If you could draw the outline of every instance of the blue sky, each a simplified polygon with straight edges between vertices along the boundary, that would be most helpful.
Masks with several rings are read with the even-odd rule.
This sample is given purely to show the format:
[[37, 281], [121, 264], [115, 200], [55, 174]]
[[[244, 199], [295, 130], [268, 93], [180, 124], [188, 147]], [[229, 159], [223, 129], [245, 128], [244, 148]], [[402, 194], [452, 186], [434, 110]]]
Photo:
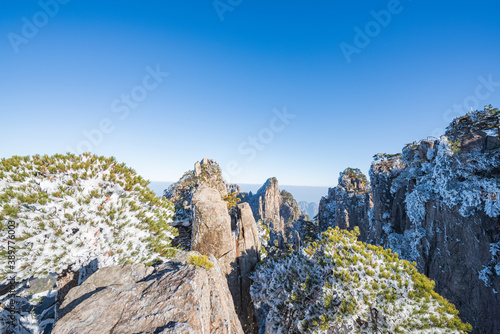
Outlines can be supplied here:
[[398, 153], [406, 143], [441, 133], [451, 119], [474, 105], [500, 105], [500, 44], [499, 1], [460, 2], [444, 1], [251, 1], [247, 0], [193, 1], [85, 1], [71, 0], [21, 1], [5, 0], [0, 3], [0, 112], [0, 156], [64, 153], [80, 149], [124, 161], [149, 180], [164, 181], [176, 180], [197, 161], [206, 156], [218, 160], [231, 182], [261, 183], [275, 175], [283, 185], [334, 186], [340, 171], [348, 167], [358, 167], [367, 173], [373, 155], [379, 152]]

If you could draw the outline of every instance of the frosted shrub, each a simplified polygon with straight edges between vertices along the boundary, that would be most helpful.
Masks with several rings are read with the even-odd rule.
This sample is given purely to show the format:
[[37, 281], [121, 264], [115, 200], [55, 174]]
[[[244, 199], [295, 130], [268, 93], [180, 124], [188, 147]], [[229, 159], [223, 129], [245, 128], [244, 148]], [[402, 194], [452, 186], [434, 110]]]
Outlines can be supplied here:
[[60, 273], [66, 269], [78, 270], [96, 259], [98, 267], [129, 263], [150, 263], [156, 260], [166, 260], [177, 252], [170, 245], [170, 241], [176, 234], [176, 230], [168, 224], [172, 221], [173, 205], [164, 198], [157, 198], [147, 187], [147, 182], [123, 164], [119, 164], [112, 158], [105, 158], [86, 154], [79, 156], [69, 155], [14, 157], [0, 161], [0, 206], [2, 221], [0, 225], [0, 283], [5, 282], [7, 270], [6, 234], [8, 221], [14, 221], [17, 253], [16, 269], [18, 281], [33, 277], [46, 276], [50, 273]]
[[285, 257], [268, 260], [258, 267], [253, 277], [254, 283], [251, 289], [252, 297], [257, 307], [268, 309], [266, 324], [268, 330], [273, 333], [332, 333], [342, 330], [365, 333], [380, 332], [405, 333], [418, 330], [429, 333], [463, 333], [471, 330], [471, 325], [460, 322], [455, 307], [434, 291], [434, 283], [416, 270], [415, 264], [399, 259], [398, 255], [382, 248], [357, 241], [357, 226], [353, 232], [337, 229], [331, 229], [321, 234], [319, 239], [301, 250]]

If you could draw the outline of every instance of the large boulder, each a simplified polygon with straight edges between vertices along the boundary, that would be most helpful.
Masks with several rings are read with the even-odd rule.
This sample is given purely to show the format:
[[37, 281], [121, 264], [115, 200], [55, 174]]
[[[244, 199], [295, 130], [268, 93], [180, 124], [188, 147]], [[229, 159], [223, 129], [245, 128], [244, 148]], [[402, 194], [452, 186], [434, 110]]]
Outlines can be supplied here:
[[178, 182], [171, 185], [164, 192], [165, 197], [175, 204], [175, 218], [172, 224], [178, 228], [178, 237], [173, 240], [173, 244], [187, 250], [191, 249], [191, 242], [193, 222], [193, 197], [200, 187], [209, 187], [218, 191], [221, 197], [225, 197], [229, 192], [239, 192], [239, 187], [227, 184], [223, 179], [221, 170], [218, 164], [215, 160], [205, 158], [199, 162], [195, 162], [194, 169], [185, 173]]
[[222, 270], [227, 277], [231, 290], [236, 281], [237, 274], [235, 269], [236, 263], [235, 237], [232, 232], [231, 225], [231, 219], [229, 215], [226, 202], [223, 201], [219, 192], [215, 189], [205, 186], [201, 186], [194, 194], [192, 200], [194, 208], [194, 218], [192, 235], [191, 250], [207, 255], [213, 255], [220, 262]]
[[198, 333], [243, 334], [242, 328], [233, 307], [232, 297], [228, 289], [224, 273], [215, 257], [210, 256], [209, 261], [214, 265], [210, 269], [189, 264], [191, 257], [200, 257], [199, 253], [192, 252], [180, 254], [151, 273], [152, 269], [139, 265], [121, 267], [115, 266], [101, 269], [95, 273], [80, 286], [71, 290], [66, 297], [63, 306], [68, 310], [56, 324], [53, 334], [115, 333]]

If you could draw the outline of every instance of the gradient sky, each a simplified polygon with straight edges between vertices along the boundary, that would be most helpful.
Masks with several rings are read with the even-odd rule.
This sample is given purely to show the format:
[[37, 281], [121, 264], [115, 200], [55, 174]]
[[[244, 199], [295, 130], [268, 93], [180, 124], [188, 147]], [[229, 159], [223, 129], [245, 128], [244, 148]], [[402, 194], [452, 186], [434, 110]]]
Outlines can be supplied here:
[[[232, 182], [262, 184], [268, 177], [276, 176], [282, 185], [335, 186], [340, 171], [350, 166], [367, 172], [374, 154], [399, 152], [406, 143], [441, 133], [453, 116], [465, 113], [471, 106], [500, 105], [500, 26], [498, 1], [401, 1], [398, 6], [394, 1], [311, 0], [293, 1], [208, 0], [200, 1], [67, 1], [54, 8], [54, 0], [38, 1], [3, 0], [0, 5], [0, 112], [0, 156], [65, 153], [87, 147], [95, 154], [116, 157], [150, 180], [175, 181], [197, 161], [206, 156], [219, 162]], [[157, 69], [170, 73], [158, 84], [147, 74]], [[275, 119], [275, 112], [284, 110], [295, 116], [284, 124]], [[358, 47], [348, 62], [340, 45]], [[85, 131], [93, 135], [94, 144], [85, 146]], [[122, 97], [133, 93], [138, 99], [122, 103]], [[252, 147], [250, 136], [256, 137], [258, 150]], [[376, 23], [373, 13], [378, 13], [383, 24]], [[390, 20], [385, 14], [392, 9]]]

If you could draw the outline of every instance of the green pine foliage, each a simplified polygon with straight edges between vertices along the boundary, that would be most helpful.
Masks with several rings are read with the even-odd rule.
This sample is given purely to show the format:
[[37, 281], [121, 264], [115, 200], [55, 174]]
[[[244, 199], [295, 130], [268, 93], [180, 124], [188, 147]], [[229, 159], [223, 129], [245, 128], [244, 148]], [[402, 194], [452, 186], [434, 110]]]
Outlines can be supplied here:
[[[15, 224], [18, 280], [60, 272], [70, 267], [75, 271], [97, 258], [99, 266], [140, 262], [148, 263], [170, 259], [177, 251], [169, 242], [177, 235], [176, 229], [170, 226], [174, 212], [173, 204], [164, 198], [159, 198], [147, 187], [148, 183], [133, 170], [111, 158], [100, 157], [88, 154], [78, 155], [69, 154], [68, 155], [40, 156], [14, 157], [0, 160], [0, 206], [1, 224], [0, 245], [6, 245], [7, 223], [13, 220]], [[2, 252], [0, 263], [0, 284], [5, 281], [8, 271], [6, 253]], [[132, 248], [122, 251], [123, 244], [131, 244]]]
[[251, 289], [252, 297], [257, 306], [267, 305], [269, 311], [265, 322], [272, 333], [332, 333], [348, 328], [353, 332], [369, 333], [373, 332], [404, 333], [419, 331], [426, 331], [430, 333], [462, 333], [471, 331], [471, 326], [462, 322], [457, 316], [458, 312], [454, 306], [434, 291], [434, 282], [418, 272], [414, 263], [399, 259], [398, 255], [382, 248], [357, 241], [359, 230], [349, 231], [330, 228], [316, 241], [299, 251], [277, 259], [270, 259], [259, 265], [253, 277], [254, 283]]
[[193, 254], [195, 255], [191, 255], [188, 261], [188, 264], [204, 268], [204, 269], [209, 270], [213, 267], [213, 263], [210, 261], [206, 255], [199, 255]]
[[240, 200], [242, 199], [238, 198], [238, 194], [235, 192], [231, 192], [233, 193], [228, 193], [227, 195], [223, 197], [223, 200], [227, 202], [227, 206], [229, 211], [235, 208], [238, 203], [242, 201]]

